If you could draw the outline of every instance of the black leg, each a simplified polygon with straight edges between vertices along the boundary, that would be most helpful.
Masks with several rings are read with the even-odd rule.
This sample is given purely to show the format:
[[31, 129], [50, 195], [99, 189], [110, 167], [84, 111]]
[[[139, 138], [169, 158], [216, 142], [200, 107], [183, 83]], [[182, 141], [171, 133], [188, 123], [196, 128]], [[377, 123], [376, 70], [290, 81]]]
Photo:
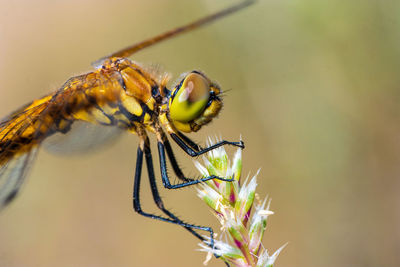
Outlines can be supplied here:
[[[177, 222], [184, 223], [181, 220], [167, 209], [166, 209], [162, 200], [159, 194], [155, 178], [152, 157], [150, 149], [150, 147], [149, 146], [147, 150], [145, 146], [145, 154], [150, 184], [153, 197], [154, 201], [159, 209], [165, 214], [169, 217]], [[204, 241], [203, 237], [193, 230], [194, 227], [197, 229], [202, 230], [209, 231], [211, 236], [213, 236], [213, 231], [211, 228], [207, 227], [196, 226], [192, 225], [193, 227], [190, 227], [184, 226], [186, 229], [202, 241]]]
[[[133, 206], [135, 211], [142, 215], [146, 217], [176, 224], [184, 227], [195, 236], [204, 242], [204, 238], [196, 232], [195, 233], [194, 229], [206, 231], [210, 233], [210, 246], [213, 247], [214, 245], [213, 232], [212, 228], [208, 227], [204, 227], [185, 223], [178, 218], [164, 207], [164, 205], [159, 195], [155, 179], [150, 148], [147, 141], [144, 145], [138, 147], [137, 154], [137, 158], [135, 174], [133, 194]], [[150, 183], [154, 201], [155, 201], [157, 206], [170, 218], [167, 218], [149, 213], [144, 212], [141, 207], [140, 200], [140, 191], [141, 173], [143, 161], [143, 153], [145, 153], [146, 160], [149, 176]]]
[[215, 179], [223, 181], [230, 182], [234, 180], [234, 177], [228, 179], [220, 177], [214, 175], [198, 179], [196, 179], [184, 178], [189, 181], [188, 182], [180, 183], [181, 184], [172, 185], [169, 179], [167, 171], [167, 167], [165, 155], [165, 149], [164, 145], [162, 141], [158, 141], [158, 145], [159, 157], [160, 165], [162, 180], [164, 187], [168, 189], [176, 189], [201, 183], [210, 180]]
[[[245, 147], [243, 142], [242, 141], [236, 142], [232, 142], [224, 140], [221, 141], [211, 146], [201, 150], [197, 151], [190, 145], [189, 145], [179, 136], [173, 133], [170, 135], [175, 142], [189, 155], [192, 157], [195, 157], [205, 153], [221, 146], [226, 145], [231, 145], [243, 148]], [[185, 140], [188, 139], [186, 136]], [[195, 145], [198, 147], [200, 146]], [[190, 139], [189, 140], [192, 142]]]
[[[182, 226], [192, 234], [203, 242], [207, 244], [212, 248], [214, 248], [214, 233], [212, 228], [185, 223], [167, 209], [166, 209], [162, 200], [159, 194], [155, 178], [152, 157], [150, 147], [147, 141], [144, 146], [144, 150], [148, 172], [151, 189], [154, 201], [159, 209], [170, 218], [173, 219], [172, 223]], [[193, 229], [208, 231], [210, 234], [210, 243], [206, 242], [204, 238]], [[160, 219], [161, 217], [165, 222], [165, 218], [158, 216], [153, 216], [152, 218]], [[177, 165], [177, 170], [182, 173], [178, 166]], [[219, 258], [219, 256], [214, 254], [215, 258]], [[225, 263], [228, 267], [230, 266], [226, 261]], [[176, 162], [174, 157], [171, 161]], [[172, 155], [173, 157], [172, 148], [171, 150]], [[165, 141], [169, 144], [168, 140]], [[198, 180], [194, 180], [195, 183]], [[138, 151], [142, 149], [139, 148]], [[140, 186], [140, 181], [138, 186]], [[165, 154], [164, 159], [165, 161]], [[143, 157], [143, 151], [142, 154]]]
[[177, 177], [181, 180], [187, 182], [193, 180], [185, 177], [176, 159], [172, 149], [170, 143], [167, 138], [164, 138], [164, 141], [163, 141], [167, 155], [169, 159], [173, 169]]
[[179, 137], [181, 139], [187, 144], [194, 150], [197, 152], [198, 152], [203, 149], [202, 148], [192, 140], [188, 137], [182, 133], [178, 131], [177, 134]]

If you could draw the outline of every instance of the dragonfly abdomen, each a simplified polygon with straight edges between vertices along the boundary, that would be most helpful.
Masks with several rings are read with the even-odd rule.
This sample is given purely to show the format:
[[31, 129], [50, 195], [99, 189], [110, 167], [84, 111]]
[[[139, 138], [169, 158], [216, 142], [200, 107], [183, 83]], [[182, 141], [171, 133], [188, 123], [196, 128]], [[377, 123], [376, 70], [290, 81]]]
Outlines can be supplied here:
[[47, 96], [41, 99], [33, 101], [30, 105], [27, 105], [3, 120], [0, 126], [0, 167], [2, 165], [15, 155], [24, 153], [29, 151], [37, 144], [40, 139], [40, 135], [41, 131], [39, 129], [43, 130], [46, 120], [39, 120], [43, 112], [46, 108], [46, 104], [52, 96]]

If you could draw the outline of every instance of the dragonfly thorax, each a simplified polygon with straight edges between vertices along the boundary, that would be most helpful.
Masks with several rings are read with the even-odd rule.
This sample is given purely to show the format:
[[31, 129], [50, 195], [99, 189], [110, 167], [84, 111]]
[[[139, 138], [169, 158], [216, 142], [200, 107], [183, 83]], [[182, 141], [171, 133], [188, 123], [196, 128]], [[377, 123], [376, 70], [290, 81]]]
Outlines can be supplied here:
[[[193, 71], [185, 74], [182, 80], [170, 91], [166, 87], [167, 79], [165, 78], [159, 81], [148, 72], [138, 65], [126, 58], [113, 58], [103, 64], [102, 68], [104, 72], [117, 72], [120, 77], [120, 82], [126, 96], [123, 105], [134, 114], [137, 112], [139, 115], [144, 113], [153, 113], [155, 117], [159, 117], [161, 124], [168, 128], [173, 128], [185, 132], [196, 132], [204, 125], [210, 122], [213, 118], [217, 116], [222, 107], [222, 101], [220, 97], [221, 90], [219, 86], [213, 82], [204, 74], [198, 71]], [[149, 124], [153, 124], [149, 115], [142, 123]], [[133, 99], [139, 104], [141, 108], [136, 108], [131, 104]], [[139, 109], [146, 108], [146, 111]]]

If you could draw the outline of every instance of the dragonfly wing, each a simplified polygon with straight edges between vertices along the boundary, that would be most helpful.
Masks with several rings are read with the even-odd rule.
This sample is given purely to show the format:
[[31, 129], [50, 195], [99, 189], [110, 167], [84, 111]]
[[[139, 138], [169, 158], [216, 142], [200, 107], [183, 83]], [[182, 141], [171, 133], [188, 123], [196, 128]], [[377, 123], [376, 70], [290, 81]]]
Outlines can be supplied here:
[[68, 155], [78, 154], [90, 152], [103, 148], [108, 145], [113, 144], [123, 132], [123, 129], [117, 127], [92, 124], [82, 121], [76, 121], [72, 123], [71, 128], [67, 133], [62, 133], [60, 132], [56, 133], [44, 140], [42, 144], [45, 149], [53, 154]]
[[0, 167], [0, 210], [14, 199], [24, 181], [26, 176], [30, 169], [36, 156], [39, 147], [35, 147], [28, 152], [15, 156], [11, 158]]
[[44, 125], [44, 119], [46, 112], [46, 107], [52, 96], [47, 96], [41, 99], [36, 100], [22, 107], [0, 121], [0, 209], [8, 204], [17, 194], [36, 156], [40, 142], [40, 138], [38, 130], [39, 126]]
[[[55, 134], [62, 134], [59, 132], [68, 132], [69, 123], [75, 124], [73, 119], [70, 114], [75, 111], [93, 106], [89, 98], [84, 97], [93, 90], [98, 90], [106, 88], [113, 88], [120, 82], [113, 77], [107, 80], [102, 79], [102, 76], [97, 73], [92, 72], [87, 74], [71, 78], [57, 91], [34, 101], [22, 107], [0, 121], [0, 208], [4, 206], [14, 198], [23, 182], [40, 144], [49, 137]], [[77, 150], [78, 146], [81, 151], [88, 150], [96, 144], [107, 140], [116, 135], [120, 130], [112, 127], [100, 130], [89, 130], [90, 126], [86, 123], [85, 131], [77, 130], [78, 134], [72, 135], [71, 140], [85, 145], [73, 145], [71, 141], [64, 141], [64, 147], [68, 147], [67, 151]]]
[[230, 6], [215, 13], [209, 15], [187, 24], [165, 32], [143, 41], [132, 45], [125, 48], [121, 50], [115, 52], [92, 63], [93, 66], [97, 68], [99, 66], [106, 60], [110, 58], [117, 57], [121, 57], [125, 58], [130, 56], [135, 53], [143, 49], [151, 46], [165, 40], [172, 38], [200, 27], [217, 20], [225, 16], [236, 12], [254, 3], [256, 0], [244, 0], [234, 5]]

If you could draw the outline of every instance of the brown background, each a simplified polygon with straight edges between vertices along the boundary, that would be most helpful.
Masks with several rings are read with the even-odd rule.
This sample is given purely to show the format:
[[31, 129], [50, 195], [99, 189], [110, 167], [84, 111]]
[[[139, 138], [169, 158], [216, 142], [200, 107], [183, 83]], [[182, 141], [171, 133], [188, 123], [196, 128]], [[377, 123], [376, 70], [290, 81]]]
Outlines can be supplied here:
[[[400, 2], [392, 0], [321, 1], [317, 0], [261, 1], [253, 7], [200, 30], [159, 45], [136, 55], [133, 59], [145, 63], [159, 63], [176, 77], [182, 72], [200, 68], [225, 89], [231, 89], [225, 99], [225, 109], [213, 124], [192, 137], [203, 142], [208, 135], [219, 135], [233, 141], [242, 134], [247, 147], [244, 153], [244, 174], [253, 173], [261, 166], [258, 193], [272, 197], [272, 209], [276, 214], [270, 218], [264, 245], [272, 251], [289, 241], [275, 266], [399, 266], [400, 173], [400, 78], [399, 74], [400, 52]], [[45, 266], [201, 266], [205, 254], [195, 251], [198, 242], [179, 227], [146, 219], [134, 213], [131, 207], [132, 178], [135, 165], [137, 138], [127, 134], [111, 147], [96, 153], [82, 156], [60, 157], [41, 152], [20, 197], [0, 215], [0, 266], [22, 267]], [[176, 26], [228, 5], [231, 1], [186, 1], [182, 0], [154, 1], [84, 1], [68, 0], [8, 1], [0, 0], [0, 115], [4, 116], [17, 107], [58, 87], [69, 77], [91, 70], [89, 63], [112, 51]], [[174, 192], [162, 191], [166, 204], [188, 221], [216, 227], [215, 220], [191, 188]], [[191, 161], [180, 151], [179, 158], [188, 173], [196, 174]], [[150, 193], [145, 189], [145, 208], [152, 210]], [[212, 260], [211, 266], [225, 266], [220, 262]]]

